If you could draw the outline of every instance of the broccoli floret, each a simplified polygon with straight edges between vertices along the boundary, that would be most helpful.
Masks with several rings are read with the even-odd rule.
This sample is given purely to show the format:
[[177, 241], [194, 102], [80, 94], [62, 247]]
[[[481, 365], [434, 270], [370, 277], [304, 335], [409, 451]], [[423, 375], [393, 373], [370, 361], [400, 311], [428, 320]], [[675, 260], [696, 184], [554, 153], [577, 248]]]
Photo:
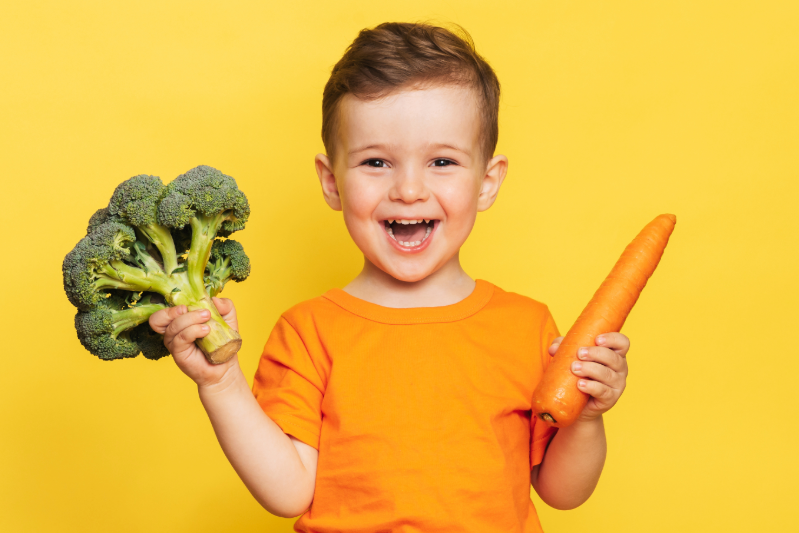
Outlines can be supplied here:
[[126, 270], [124, 261], [122, 259], [130, 255], [129, 245], [135, 242], [136, 238], [133, 229], [117, 222], [106, 222], [94, 228], [94, 232], [83, 238], [65, 258], [62, 267], [66, 292], [72, 304], [82, 311], [89, 311], [106, 297], [102, 290], [116, 288], [133, 290], [137, 287], [129, 286], [122, 278], [122, 272]]
[[195, 220], [201, 220], [209, 235], [227, 236], [236, 231], [243, 229], [249, 216], [250, 210], [246, 196], [240, 191], [234, 179], [209, 166], [201, 165], [179, 176], [167, 186], [165, 196], [158, 206], [158, 220], [162, 225], [172, 228], [181, 228]]
[[[249, 203], [232, 178], [211, 167], [199, 166], [180, 176], [165, 187], [157, 176], [141, 175], [128, 179], [116, 188], [107, 208], [99, 209], [90, 219], [86, 235], [66, 257], [62, 266], [65, 290], [70, 301], [79, 310], [75, 323], [81, 343], [92, 353], [103, 359], [115, 359], [137, 356], [141, 351], [147, 359], [157, 359], [168, 355], [161, 336], [151, 330], [146, 322], [151, 314], [168, 306], [186, 305], [191, 309], [205, 308], [211, 312], [211, 333], [196, 342], [213, 364], [230, 359], [240, 346], [242, 338], [224, 322], [211, 300], [230, 279], [242, 282], [249, 273], [249, 261], [240, 244], [234, 241], [216, 239], [243, 228], [249, 215]], [[165, 302], [154, 302], [152, 292], [161, 296]]]
[[90, 219], [88, 224], [87, 231], [87, 235], [93, 232], [95, 228], [108, 221], [119, 220], [111, 216], [108, 211], [108, 208], [101, 208], [94, 213]]
[[[96, 307], [86, 312], [78, 312], [75, 317], [75, 327], [82, 345], [101, 359], [106, 360], [135, 357], [143, 348], [136, 338], [132, 336], [130, 330], [147, 321], [150, 315], [159, 310], [167, 307], [163, 304], [151, 303], [150, 296], [142, 300], [136, 305], [130, 307], [122, 297], [115, 295], [110, 296], [97, 303]], [[162, 348], [163, 346], [163, 337], [159, 335]], [[147, 329], [156, 335], [147, 325]]]
[[164, 340], [163, 336], [153, 331], [148, 324], [144, 323], [133, 329], [130, 333], [131, 339], [135, 342], [145, 358], [155, 360], [170, 355], [169, 351], [164, 344]]
[[224, 287], [227, 282], [232, 279], [238, 282], [244, 281], [250, 273], [250, 261], [241, 244], [235, 240], [229, 239], [222, 241], [218, 240], [213, 243], [210, 259], [207, 265], [205, 284], [211, 296], [216, 296]]
[[115, 190], [109, 203], [108, 214], [117, 217], [126, 223], [134, 227], [147, 238], [142, 241], [151, 243], [160, 253], [155, 254], [150, 250], [150, 256], [160, 255], [159, 267], [170, 274], [177, 266], [177, 258], [171, 233], [168, 229], [157, 223], [157, 216], [158, 204], [166, 192], [166, 188], [158, 176], [140, 175], [131, 178], [120, 184]]

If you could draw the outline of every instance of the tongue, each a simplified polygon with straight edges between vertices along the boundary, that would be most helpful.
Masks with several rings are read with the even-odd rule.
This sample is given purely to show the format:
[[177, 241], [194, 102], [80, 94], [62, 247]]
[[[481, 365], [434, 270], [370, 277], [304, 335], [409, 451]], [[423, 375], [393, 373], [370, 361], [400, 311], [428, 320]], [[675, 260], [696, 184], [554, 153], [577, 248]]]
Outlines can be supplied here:
[[427, 225], [425, 224], [392, 224], [393, 233], [397, 241], [410, 242], [421, 241], [426, 233]]

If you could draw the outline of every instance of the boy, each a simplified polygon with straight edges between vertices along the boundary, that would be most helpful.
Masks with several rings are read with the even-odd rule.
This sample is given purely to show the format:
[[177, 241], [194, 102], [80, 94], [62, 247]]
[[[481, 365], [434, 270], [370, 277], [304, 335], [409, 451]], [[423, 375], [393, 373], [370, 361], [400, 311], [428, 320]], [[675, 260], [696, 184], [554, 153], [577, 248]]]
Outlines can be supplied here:
[[[250, 392], [236, 357], [218, 367], [208, 364], [193, 342], [207, 333], [207, 312], [175, 307], [152, 315], [151, 326], [161, 332], [178, 366], [198, 384], [199, 393], [224, 452], [254, 497], [271, 513], [284, 517], [299, 516], [294, 530], [310, 532], [469, 531], [542, 531], [529, 494], [530, 483], [546, 503], [563, 510], [578, 506], [591, 495], [603, 467], [606, 446], [601, 415], [616, 403], [626, 383], [628, 338], [612, 331], [596, 339], [601, 346], [587, 347], [573, 370], [591, 399], [576, 424], [555, 432], [530, 415], [532, 393], [560, 338], [547, 306], [466, 275], [457, 256], [475, 221], [476, 213], [492, 206], [505, 176], [508, 158], [493, 154], [497, 139], [498, 80], [470, 43], [441, 28], [416, 24], [385, 24], [361, 32], [333, 70], [323, 96], [323, 138], [328, 155], [317, 155], [315, 161], [324, 199], [331, 208], [342, 211], [347, 230], [364, 255], [364, 269], [349, 285], [293, 307], [281, 316], [267, 342]], [[214, 299], [221, 313], [237, 329], [235, 309], [229, 299]]]

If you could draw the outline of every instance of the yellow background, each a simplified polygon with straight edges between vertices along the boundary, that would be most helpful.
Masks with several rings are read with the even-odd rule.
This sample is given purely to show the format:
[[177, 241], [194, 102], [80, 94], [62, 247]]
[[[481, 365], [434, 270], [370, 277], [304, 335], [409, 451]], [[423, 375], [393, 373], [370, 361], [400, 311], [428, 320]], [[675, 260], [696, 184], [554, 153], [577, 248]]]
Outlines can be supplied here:
[[555, 511], [536, 501], [546, 531], [638, 532], [787, 531], [797, 525], [797, 377], [799, 181], [799, 10], [795, 1], [714, 1], [506, 2], [411, 0], [391, 3], [341, 0], [334, 2], [5, 2], [0, 17], [0, 142], [2, 173], [2, 303], [3, 359], [0, 386], [0, 530], [11, 532], [123, 532], [290, 531], [294, 519], [273, 518], [254, 501], [223, 456], [191, 383], [169, 359], [102, 362], [82, 349], [71, 324], [74, 311], [62, 291], [61, 259], [83, 235], [89, 215], [106, 204], [117, 183], [142, 172], [168, 180], [201, 163], [234, 175], [254, 209], [248, 228], [238, 235], [253, 261], [252, 278], [224, 290], [238, 305], [245, 342], [240, 361], [251, 379], [264, 341], [280, 313], [297, 302], [346, 283], [360, 270], [361, 258], [339, 216], [324, 205], [313, 169], [313, 155], [320, 151], [321, 93], [330, 69], [359, 30], [387, 20], [457, 22], [467, 28], [503, 83], [499, 151], [510, 158], [510, 172], [497, 204], [480, 218], [461, 255], [468, 273], [549, 304], [562, 331], [566, 331], [629, 240], [649, 220], [663, 211], [678, 214], [678, 225], [661, 264], [623, 330], [632, 339], [630, 384], [620, 403], [606, 417], [610, 449], [605, 472], [592, 500], [572, 512]]

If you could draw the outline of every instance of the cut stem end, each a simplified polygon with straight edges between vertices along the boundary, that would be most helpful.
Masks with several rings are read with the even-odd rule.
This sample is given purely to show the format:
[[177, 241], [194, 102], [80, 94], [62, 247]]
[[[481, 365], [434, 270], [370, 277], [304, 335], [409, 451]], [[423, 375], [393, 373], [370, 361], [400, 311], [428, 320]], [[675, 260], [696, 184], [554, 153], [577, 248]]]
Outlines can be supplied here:
[[230, 359], [239, 351], [243, 341], [240, 339], [233, 340], [222, 346], [209, 354], [206, 354], [206, 358], [213, 364], [221, 364], [228, 361]]

